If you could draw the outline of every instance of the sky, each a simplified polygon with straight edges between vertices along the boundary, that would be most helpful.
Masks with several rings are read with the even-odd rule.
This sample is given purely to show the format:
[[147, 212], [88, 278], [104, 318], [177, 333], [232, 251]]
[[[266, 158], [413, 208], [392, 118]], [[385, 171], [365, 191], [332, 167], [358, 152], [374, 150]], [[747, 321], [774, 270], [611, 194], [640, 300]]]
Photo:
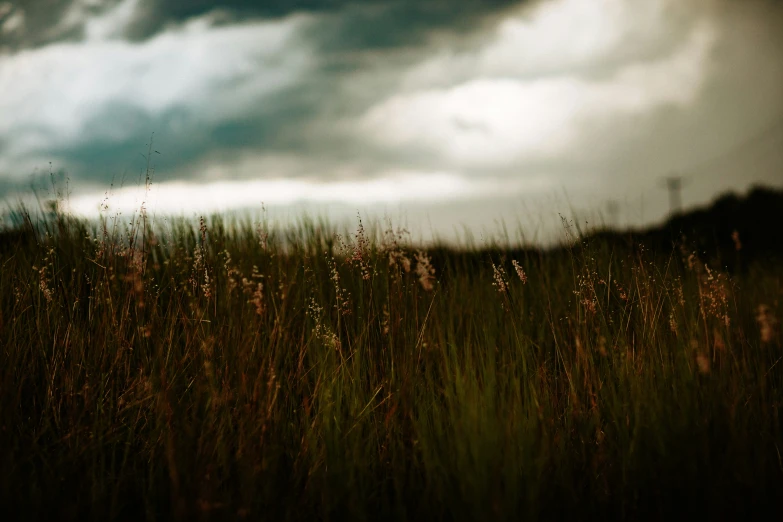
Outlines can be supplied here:
[[[0, 199], [11, 200], [54, 173], [68, 181], [70, 211], [93, 217], [106, 202], [110, 212], [130, 212], [142, 203], [156, 214], [194, 215], [265, 207], [281, 224], [309, 212], [335, 220], [390, 217], [422, 237], [491, 236], [502, 222], [521, 228], [526, 240], [544, 241], [559, 233], [560, 215], [597, 224], [638, 226], [660, 222], [669, 210], [664, 178], [682, 175], [684, 206], [700, 205], [729, 190], [743, 192], [755, 184], [783, 187], [783, 18], [783, 0], [233, 0], [219, 3], [202, 0], [0, 0]], [[138, 181], [146, 170], [151, 143], [152, 190], [145, 194]]]

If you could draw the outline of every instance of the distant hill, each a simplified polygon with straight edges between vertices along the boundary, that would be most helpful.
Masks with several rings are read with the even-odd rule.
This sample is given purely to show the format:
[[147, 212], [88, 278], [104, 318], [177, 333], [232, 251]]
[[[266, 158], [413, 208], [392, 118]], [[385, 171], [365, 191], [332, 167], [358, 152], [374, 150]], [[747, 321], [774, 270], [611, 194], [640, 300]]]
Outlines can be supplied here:
[[753, 187], [745, 197], [730, 193], [720, 196], [711, 205], [671, 217], [662, 225], [641, 230], [621, 232], [611, 231], [597, 232], [592, 239], [602, 238], [614, 241], [639, 242], [650, 248], [660, 251], [668, 251], [681, 244], [731, 271], [736, 270], [753, 261], [771, 259], [783, 259], [783, 191], [764, 187]]

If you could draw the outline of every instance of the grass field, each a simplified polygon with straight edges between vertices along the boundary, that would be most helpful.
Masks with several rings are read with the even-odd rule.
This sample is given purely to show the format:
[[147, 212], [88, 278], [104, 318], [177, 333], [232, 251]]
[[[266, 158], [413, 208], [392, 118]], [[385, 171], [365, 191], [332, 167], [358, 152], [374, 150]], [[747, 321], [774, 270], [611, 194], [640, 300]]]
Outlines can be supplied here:
[[[175, 221], [150, 225], [143, 213], [93, 226], [62, 215], [37, 220], [19, 211], [16, 225], [0, 239], [0, 506], [24, 519], [123, 520], [534, 520], [695, 518], [717, 520], [783, 515], [783, 434], [779, 410], [783, 399], [783, 354], [778, 320], [783, 314], [783, 264], [759, 258], [730, 273], [708, 252], [694, 251], [690, 238], [656, 251], [639, 242], [581, 235], [567, 225], [565, 246], [549, 251], [496, 248], [457, 252], [446, 248], [416, 249], [404, 232], [382, 224], [358, 224], [358, 230], [338, 236], [326, 224], [306, 221], [287, 232], [215, 216], [195, 227]], [[741, 237], [736, 237], [736, 258], [742, 258]]]

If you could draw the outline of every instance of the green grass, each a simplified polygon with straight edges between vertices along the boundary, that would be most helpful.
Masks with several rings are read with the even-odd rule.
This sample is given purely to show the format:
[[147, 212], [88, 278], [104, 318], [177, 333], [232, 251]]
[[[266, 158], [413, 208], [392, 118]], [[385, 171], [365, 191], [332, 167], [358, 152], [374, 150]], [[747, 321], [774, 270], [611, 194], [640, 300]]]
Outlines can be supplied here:
[[[471, 520], [732, 518], [782, 512], [783, 478], [781, 419], [783, 369], [780, 332], [773, 320], [783, 312], [783, 264], [753, 263], [734, 275], [691, 257], [687, 245], [655, 253], [638, 244], [576, 238], [555, 251], [492, 249], [457, 252], [438, 247], [421, 253], [400, 234], [384, 234], [377, 225], [337, 239], [327, 225], [304, 221], [298, 229], [266, 235], [265, 229], [213, 217], [195, 229], [182, 222], [151, 228], [141, 214], [121, 228], [110, 219], [97, 228], [61, 215], [37, 222], [21, 213], [16, 235], [7, 234], [0, 256], [0, 507], [25, 519], [222, 520]], [[526, 283], [517, 275], [513, 260], [525, 270]]]

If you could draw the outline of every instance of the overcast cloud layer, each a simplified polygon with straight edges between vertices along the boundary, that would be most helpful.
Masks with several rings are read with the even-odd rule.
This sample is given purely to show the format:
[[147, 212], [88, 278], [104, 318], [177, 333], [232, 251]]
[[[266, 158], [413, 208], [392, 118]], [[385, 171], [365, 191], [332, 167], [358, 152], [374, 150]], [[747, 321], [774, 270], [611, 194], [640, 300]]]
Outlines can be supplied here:
[[[0, 2], [0, 196], [29, 185], [31, 172], [63, 169], [69, 175], [75, 210], [93, 213], [112, 180], [136, 180], [145, 161], [141, 156], [153, 130], [158, 209], [203, 212], [251, 206], [262, 201], [282, 207], [309, 202], [347, 210], [401, 208], [447, 231], [455, 218], [473, 226], [512, 215], [520, 202], [565, 193], [576, 207], [595, 210], [612, 199], [620, 201], [627, 224], [659, 219], [667, 208], [659, 178], [675, 173], [687, 176], [685, 203], [700, 203], [727, 189], [744, 189], [756, 182], [781, 185], [783, 178], [783, 4], [764, 0], [548, 0], [539, 2], [414, 0], [345, 2], [334, 0], [204, 2], [179, 0], [61, 1]], [[117, 190], [116, 206], [136, 204], [130, 189]]]

